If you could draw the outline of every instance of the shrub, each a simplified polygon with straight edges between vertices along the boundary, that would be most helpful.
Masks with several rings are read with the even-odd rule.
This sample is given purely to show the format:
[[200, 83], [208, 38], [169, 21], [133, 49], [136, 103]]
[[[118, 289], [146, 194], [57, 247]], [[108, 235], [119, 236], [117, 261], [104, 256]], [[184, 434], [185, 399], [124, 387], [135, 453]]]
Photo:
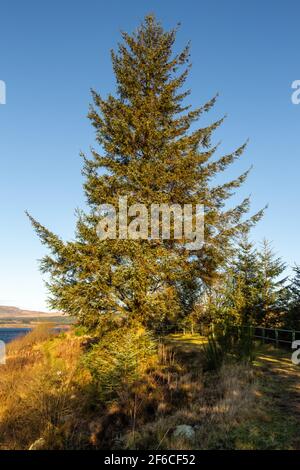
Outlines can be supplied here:
[[133, 324], [124, 328], [120, 328], [105, 335], [84, 357], [84, 364], [90, 372], [99, 394], [99, 398], [105, 401], [113, 399], [122, 388], [129, 386], [140, 378], [150, 364], [152, 358], [156, 357], [157, 345], [151, 334], [138, 324]]

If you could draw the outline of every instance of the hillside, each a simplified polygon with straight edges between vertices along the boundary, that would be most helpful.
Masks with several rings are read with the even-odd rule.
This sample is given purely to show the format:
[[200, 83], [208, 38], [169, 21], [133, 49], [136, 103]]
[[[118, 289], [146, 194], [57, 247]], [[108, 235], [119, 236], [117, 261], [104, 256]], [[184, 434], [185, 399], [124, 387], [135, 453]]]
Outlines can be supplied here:
[[0, 306], [0, 318], [3, 317], [9, 317], [13, 318], [18, 317], [20, 318], [25, 317], [44, 317], [46, 318], [55, 316], [56, 317], [64, 315], [60, 312], [50, 312], [52, 313], [38, 311], [26, 310], [21, 309], [13, 306]]
[[72, 318], [60, 312], [43, 312], [39, 311], [25, 310], [12, 306], [0, 306], [0, 323], [1, 327], [15, 327], [19, 327], [33, 325], [40, 323], [45, 323], [50, 322], [59, 325], [65, 324], [69, 324], [73, 322]]

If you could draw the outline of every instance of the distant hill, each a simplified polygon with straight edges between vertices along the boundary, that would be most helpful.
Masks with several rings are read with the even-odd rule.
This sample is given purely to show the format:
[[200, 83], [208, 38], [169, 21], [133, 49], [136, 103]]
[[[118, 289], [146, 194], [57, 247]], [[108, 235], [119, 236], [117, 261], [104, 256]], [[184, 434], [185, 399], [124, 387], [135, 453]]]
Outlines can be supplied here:
[[24, 318], [22, 317], [28, 318], [28, 317], [32, 318], [36, 318], [40, 317], [42, 318], [59, 317], [64, 315], [60, 312], [52, 312], [50, 313], [38, 311], [24, 310], [16, 307], [10, 306], [0, 306], [0, 318], [5, 317], [5, 318], [9, 317], [13, 318], [17, 317], [18, 318]]
[[64, 314], [60, 312], [47, 312], [28, 310], [24, 310], [16, 307], [10, 306], [0, 306], [0, 327], [32, 327], [35, 325], [42, 323], [49, 323], [59, 325], [70, 325], [74, 323], [74, 319], [69, 316]]

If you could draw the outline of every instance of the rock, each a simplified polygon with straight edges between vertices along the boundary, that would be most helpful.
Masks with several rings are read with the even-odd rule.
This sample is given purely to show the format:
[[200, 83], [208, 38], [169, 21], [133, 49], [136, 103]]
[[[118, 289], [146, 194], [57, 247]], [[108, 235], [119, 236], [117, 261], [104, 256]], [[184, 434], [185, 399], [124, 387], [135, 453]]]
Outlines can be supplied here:
[[44, 449], [44, 447], [46, 443], [44, 438], [40, 438], [35, 441], [35, 442], [31, 444], [28, 450], [40, 450]]
[[195, 437], [195, 432], [192, 426], [188, 425], [177, 425], [173, 433], [173, 436], [177, 438], [179, 437], [184, 438], [189, 440], [193, 440]]

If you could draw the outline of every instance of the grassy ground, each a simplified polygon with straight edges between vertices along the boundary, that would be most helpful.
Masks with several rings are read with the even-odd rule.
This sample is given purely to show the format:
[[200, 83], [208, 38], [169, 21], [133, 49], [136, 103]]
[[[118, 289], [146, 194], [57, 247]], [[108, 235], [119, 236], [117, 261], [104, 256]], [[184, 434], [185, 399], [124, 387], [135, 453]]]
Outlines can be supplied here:
[[[300, 449], [299, 427], [300, 423], [300, 366], [293, 365], [291, 358], [291, 351], [283, 349], [277, 349], [271, 345], [256, 344], [256, 358], [253, 364], [255, 383], [255, 387], [253, 391], [255, 398], [252, 409], [247, 413], [242, 421], [230, 429], [223, 444], [225, 448], [250, 449]], [[173, 335], [170, 340], [176, 350], [180, 353], [194, 358], [201, 354], [201, 345], [206, 342], [206, 338], [196, 335]]]
[[[129, 371], [127, 360], [136, 345], [135, 335], [125, 344], [121, 337], [107, 339], [108, 345], [115, 340], [116, 346], [110, 348], [100, 341], [96, 356], [97, 361], [103, 356], [97, 366], [100, 375], [96, 384], [90, 369], [86, 367], [94, 357], [88, 357], [92, 347], [89, 338], [76, 336], [72, 331], [55, 336], [52, 330], [40, 326], [28, 335], [11, 343], [8, 348], [8, 362], [0, 371], [0, 449], [26, 449], [30, 448], [55, 449], [125, 449], [300, 449], [300, 443], [297, 430], [300, 421], [300, 367], [292, 365], [289, 351], [276, 350], [267, 345], [258, 347], [253, 365], [233, 362], [224, 364], [219, 371], [203, 371], [203, 346], [207, 339], [198, 335], [170, 335], [159, 347], [158, 351], [142, 366], [138, 377], [133, 376], [133, 382], [124, 381], [123, 366]], [[109, 372], [119, 384], [112, 399], [103, 399], [103, 377], [109, 378], [103, 368], [104, 364], [118, 364], [119, 369], [114, 368]], [[194, 439], [187, 439], [175, 435], [176, 426], [185, 424], [194, 428]], [[119, 356], [113, 354], [121, 344]]]
[[259, 345], [256, 358], [254, 365], [259, 386], [257, 392], [257, 413], [254, 413], [253, 419], [246, 423], [241, 427], [239, 436], [240, 444], [246, 447], [262, 449], [300, 449], [299, 429], [300, 419], [300, 366], [293, 365], [291, 358], [291, 351], [282, 349], [277, 349], [270, 345]]

